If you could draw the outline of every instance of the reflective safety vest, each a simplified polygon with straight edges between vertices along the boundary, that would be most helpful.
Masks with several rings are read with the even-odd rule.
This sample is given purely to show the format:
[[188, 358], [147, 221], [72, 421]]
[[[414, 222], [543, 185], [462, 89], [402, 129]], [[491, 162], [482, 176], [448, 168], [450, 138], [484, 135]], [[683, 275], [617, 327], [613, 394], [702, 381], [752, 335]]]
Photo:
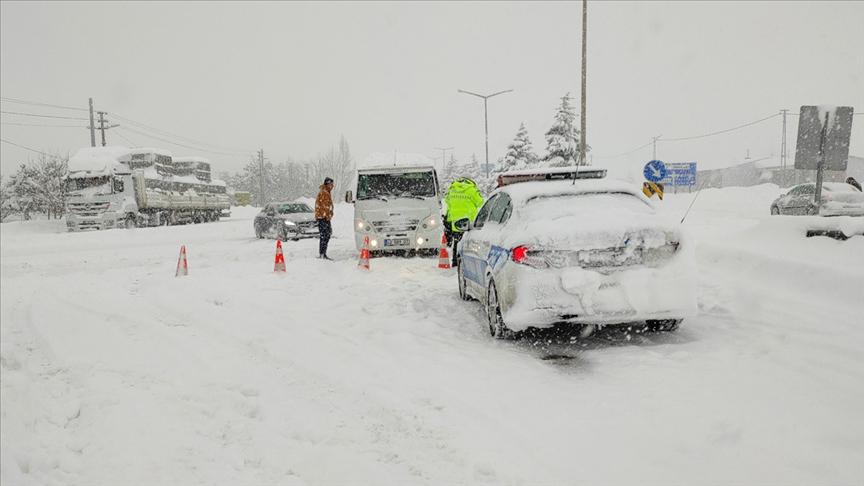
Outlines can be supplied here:
[[447, 206], [447, 211], [446, 218], [454, 232], [459, 232], [455, 227], [455, 222], [464, 218], [469, 218], [472, 223], [484, 201], [484, 200], [475, 182], [467, 178], [461, 178], [454, 181], [450, 186], [444, 199]]

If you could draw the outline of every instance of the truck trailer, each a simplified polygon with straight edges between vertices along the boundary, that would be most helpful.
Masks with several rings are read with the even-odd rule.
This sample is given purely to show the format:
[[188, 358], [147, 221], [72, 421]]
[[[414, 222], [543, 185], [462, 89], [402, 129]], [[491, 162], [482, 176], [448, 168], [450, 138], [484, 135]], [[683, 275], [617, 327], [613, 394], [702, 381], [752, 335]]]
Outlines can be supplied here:
[[171, 153], [160, 149], [112, 147], [92, 147], [79, 150], [70, 160], [66, 180], [66, 210], [67, 230], [72, 231], [91, 229], [128, 228], [216, 221], [231, 207], [224, 182], [211, 179], [209, 161], [200, 157], [188, 157], [173, 159]]

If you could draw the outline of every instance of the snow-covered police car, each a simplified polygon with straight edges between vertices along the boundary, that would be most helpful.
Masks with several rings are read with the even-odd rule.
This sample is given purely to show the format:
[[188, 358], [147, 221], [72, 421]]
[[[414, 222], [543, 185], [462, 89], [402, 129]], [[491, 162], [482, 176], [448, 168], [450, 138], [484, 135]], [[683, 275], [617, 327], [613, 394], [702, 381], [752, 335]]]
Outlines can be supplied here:
[[605, 325], [643, 323], [655, 330], [675, 330], [683, 318], [695, 314], [696, 304], [691, 248], [683, 238], [679, 223], [660, 216], [638, 188], [628, 183], [603, 178], [605, 171], [585, 171], [572, 177], [562, 176], [567, 170], [552, 169], [547, 171], [505, 173], [499, 179], [499, 187], [490, 195], [473, 222], [463, 219], [456, 224], [466, 232], [456, 250], [459, 293], [463, 299], [477, 298], [485, 307], [490, 331], [494, 337], [507, 338], [528, 327], [549, 327], [561, 323]]

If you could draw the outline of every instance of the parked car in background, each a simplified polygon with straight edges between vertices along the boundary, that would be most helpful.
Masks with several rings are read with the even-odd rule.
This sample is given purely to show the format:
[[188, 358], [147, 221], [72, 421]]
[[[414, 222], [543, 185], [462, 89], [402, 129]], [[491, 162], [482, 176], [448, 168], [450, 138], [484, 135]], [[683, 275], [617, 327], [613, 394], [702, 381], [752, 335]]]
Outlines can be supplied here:
[[[839, 182], [825, 182], [822, 187], [821, 202], [818, 212], [820, 216], [864, 216], [864, 193], [850, 184]], [[816, 189], [815, 183], [806, 183], [792, 187], [787, 193], [780, 196], [772, 202], [770, 209], [772, 215], [817, 215], [816, 206], [814, 202]]]
[[661, 218], [637, 186], [617, 181], [595, 179], [568, 181], [529, 181], [504, 185], [491, 194], [473, 222], [463, 219], [456, 224], [466, 232], [456, 249], [459, 292], [461, 299], [477, 299], [484, 305], [490, 331], [493, 337], [505, 338], [530, 327], [541, 328], [563, 323], [605, 325], [643, 323], [651, 330], [675, 330], [683, 318], [695, 314], [696, 306], [692, 253], [688, 243], [683, 240], [678, 222]]
[[284, 241], [291, 240], [298, 240], [302, 238], [317, 238], [319, 234], [317, 223], [314, 217], [314, 210], [304, 203], [300, 202], [276, 202], [267, 204], [254, 219], [254, 229], [256, 237], [261, 238], [269, 237]]

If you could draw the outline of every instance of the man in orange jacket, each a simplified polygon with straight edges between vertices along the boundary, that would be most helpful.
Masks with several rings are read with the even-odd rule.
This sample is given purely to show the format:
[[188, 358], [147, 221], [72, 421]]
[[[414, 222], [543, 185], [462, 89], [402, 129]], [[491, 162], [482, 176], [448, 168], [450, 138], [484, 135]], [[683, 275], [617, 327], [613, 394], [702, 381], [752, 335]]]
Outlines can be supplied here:
[[334, 184], [333, 179], [327, 177], [322, 185], [316, 198], [315, 211], [315, 216], [319, 230], [319, 258], [328, 260], [332, 260], [327, 255], [327, 248], [332, 232], [331, 220], [333, 216], [333, 204], [331, 194]]

